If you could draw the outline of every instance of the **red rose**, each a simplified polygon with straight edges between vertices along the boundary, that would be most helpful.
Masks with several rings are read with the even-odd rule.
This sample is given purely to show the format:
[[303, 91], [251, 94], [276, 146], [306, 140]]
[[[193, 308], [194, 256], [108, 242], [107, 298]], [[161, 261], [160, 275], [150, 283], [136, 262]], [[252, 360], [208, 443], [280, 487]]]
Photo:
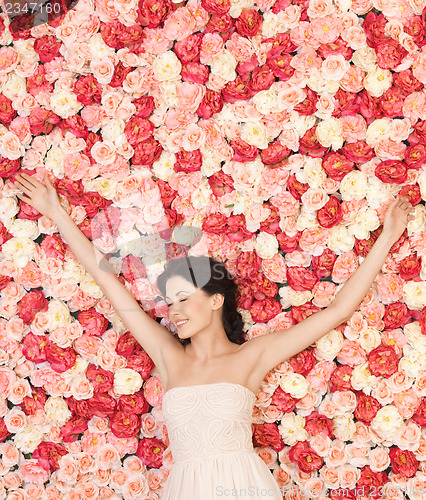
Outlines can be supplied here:
[[421, 194], [419, 185], [416, 183], [417, 184], [406, 185], [401, 188], [398, 194], [399, 197], [407, 197], [413, 206], [419, 204], [421, 200]]
[[383, 110], [380, 104], [381, 102], [380, 98], [371, 96], [366, 89], [361, 92], [360, 105], [360, 112], [365, 119], [369, 122], [374, 118], [378, 119], [384, 116]]
[[174, 164], [174, 168], [179, 172], [191, 173], [200, 170], [202, 165], [202, 156], [201, 152], [198, 148], [197, 150], [189, 151], [181, 150], [176, 153], [176, 161]]
[[97, 392], [90, 398], [86, 400], [89, 409], [93, 415], [100, 417], [112, 417], [116, 411], [117, 403], [115, 399], [111, 395], [106, 392]]
[[353, 162], [347, 159], [344, 155], [337, 152], [332, 152], [325, 155], [322, 161], [322, 166], [328, 176], [337, 181], [341, 181], [348, 173], [354, 170], [355, 166]]
[[100, 32], [103, 40], [108, 46], [117, 50], [123, 48], [124, 46], [122, 39], [124, 36], [124, 32], [123, 28], [124, 26], [121, 22], [117, 20], [112, 21], [108, 23], [100, 22]]
[[[159, 179], [155, 179], [155, 183], [156, 183], [159, 189], [162, 202], [164, 207], [170, 207], [177, 194], [177, 191], [172, 188], [168, 183], [163, 180], [158, 178]], [[171, 236], [170, 234], [170, 238], [171, 240]]]
[[60, 56], [60, 50], [62, 46], [62, 42], [55, 36], [51, 35], [46, 35], [39, 38], [36, 38], [33, 46], [34, 50], [38, 55], [42, 63], [50, 62], [57, 57]]
[[297, 324], [313, 314], [314, 314], [322, 309], [316, 306], [311, 302], [307, 302], [299, 306], [292, 306], [290, 313], [294, 324]]
[[24, 336], [22, 341], [23, 345], [22, 348], [22, 352], [25, 358], [37, 364], [46, 361], [45, 346], [48, 339], [48, 335], [36, 335], [31, 332]]
[[364, 141], [355, 141], [357, 142], [349, 143], [345, 144], [340, 150], [347, 159], [353, 162], [358, 163], [365, 163], [375, 157], [374, 149], [370, 146]]
[[154, 162], [158, 160], [161, 155], [162, 147], [158, 141], [154, 137], [150, 137], [149, 139], [142, 143], [138, 143], [134, 148], [134, 154], [132, 160], [133, 165], [146, 165], [151, 166]]
[[288, 456], [291, 462], [296, 463], [301, 471], [309, 474], [310, 473], [315, 470], [319, 470], [323, 464], [323, 459], [312, 449], [307, 441], [298, 441], [295, 445], [290, 448]]
[[46, 71], [43, 64], [39, 64], [36, 69], [32, 75], [26, 78], [26, 82], [28, 91], [31, 95], [35, 96], [41, 92], [45, 91], [50, 94], [53, 90], [53, 84], [47, 81], [45, 75]]
[[317, 51], [318, 55], [324, 59], [331, 55], [342, 55], [346, 60], [350, 60], [354, 51], [348, 46], [346, 41], [344, 41], [340, 36], [333, 42], [325, 44], [321, 44]]
[[284, 82], [290, 79], [294, 75], [295, 70], [290, 64], [293, 58], [290, 54], [281, 53], [271, 57], [268, 56], [267, 63], [272, 72], [275, 77]]
[[[393, 85], [403, 90], [407, 95], [423, 89], [423, 84], [416, 78], [414, 76], [411, 67], [400, 72], [395, 72], [393, 75]], [[414, 128], [417, 126], [415, 124]]]
[[254, 53], [251, 58], [243, 62], [239, 62], [236, 68], [236, 70], [239, 76], [241, 76], [246, 83], [250, 80], [251, 76], [251, 74], [259, 65], [260, 64], [258, 59], [256, 55]]
[[281, 166], [281, 162], [286, 159], [290, 155], [291, 151], [289, 148], [283, 145], [278, 140], [270, 143], [267, 148], [261, 151], [261, 157], [262, 161], [265, 165], [272, 166], [276, 167]]
[[[115, 67], [114, 70], [113, 76], [109, 84], [108, 85], [115, 88], [122, 86], [123, 82], [126, 78], [129, 73], [133, 71], [134, 71], [135, 67], [125, 67], [121, 61], [119, 61]], [[134, 104], [135, 102], [136, 101], [131, 102]]]
[[207, 88], [204, 96], [197, 110], [197, 115], [206, 120], [212, 116], [216, 113], [220, 113], [223, 108], [223, 98], [221, 93]]
[[141, 349], [140, 345], [133, 336], [130, 331], [126, 331], [118, 340], [115, 351], [118, 354], [127, 358], [129, 356], [135, 352]]
[[81, 196], [79, 201], [81, 206], [83, 206], [87, 213], [88, 217], [93, 217], [98, 214], [99, 210], [103, 210], [113, 203], [111, 200], [107, 200], [98, 193], [96, 192], [88, 191]]
[[98, 336], [103, 334], [106, 330], [109, 322], [108, 319], [98, 312], [92, 307], [84, 311], [79, 311], [77, 319], [83, 328], [83, 333]]
[[271, 399], [271, 404], [275, 406], [278, 410], [285, 413], [289, 413], [293, 411], [299, 399], [294, 398], [289, 394], [284, 391], [279, 385], [274, 392]]
[[414, 43], [420, 47], [426, 44], [426, 28], [424, 16], [413, 16], [409, 18], [404, 22], [404, 30], [408, 35], [412, 36]]
[[345, 91], [340, 88], [339, 89], [334, 96], [335, 102], [335, 107], [332, 113], [332, 117], [339, 117], [347, 115], [351, 116], [356, 114], [360, 112], [360, 98], [358, 98], [358, 94]]
[[376, 348], [370, 351], [368, 355], [369, 370], [373, 375], [378, 377], [382, 376], [388, 378], [394, 373], [398, 371], [398, 367], [399, 359], [393, 347], [389, 345], [381, 345]]
[[124, 130], [127, 140], [131, 146], [135, 147], [135, 146], [148, 140], [153, 135], [154, 125], [149, 119], [138, 117], [132, 117], [127, 123]]
[[77, 114], [75, 114], [63, 120], [58, 124], [64, 136], [68, 132], [70, 132], [78, 138], [82, 138], [86, 140], [89, 134], [89, 131], [86, 124], [81, 116]]
[[356, 485], [356, 490], [360, 496], [367, 496], [378, 499], [381, 495], [381, 487], [390, 480], [387, 475], [384, 471], [380, 472], [373, 472], [368, 465], [361, 468], [361, 476]]
[[62, 373], [71, 368], [76, 364], [77, 355], [73, 348], [71, 347], [62, 348], [53, 342], [49, 338], [46, 343], [45, 349], [46, 361], [50, 363], [53, 370], [59, 373]]
[[407, 179], [407, 168], [406, 164], [399, 160], [387, 160], [380, 163], [375, 169], [375, 174], [382, 182], [389, 183], [393, 183], [400, 184], [404, 183]]
[[31, 323], [34, 319], [37, 312], [44, 311], [48, 310], [48, 302], [46, 298], [41, 290], [32, 290], [27, 293], [24, 296], [18, 303], [18, 316], [23, 322], [27, 324]]
[[151, 96], [142, 96], [136, 99], [131, 102], [136, 106], [136, 116], [143, 118], [148, 118], [152, 113], [155, 108], [154, 98]]
[[254, 250], [253, 251], [241, 252], [238, 256], [236, 262], [236, 269], [238, 276], [247, 279], [255, 279], [257, 276], [261, 268], [262, 262], [261, 258], [257, 254]]
[[267, 297], [271, 297], [273, 298], [277, 296], [278, 292], [278, 288], [277, 284], [268, 279], [264, 274], [259, 272], [253, 279], [253, 294], [254, 298], [258, 300], [262, 300]]
[[181, 77], [183, 81], [191, 83], [195, 83], [204, 85], [209, 79], [210, 70], [208, 66], [204, 64], [197, 62], [190, 62], [183, 65], [181, 71]]
[[202, 226], [203, 231], [208, 233], [219, 234], [223, 234], [227, 223], [227, 219], [225, 215], [220, 212], [209, 214], [209, 215], [203, 219]]
[[159, 468], [162, 466], [163, 458], [163, 454], [167, 447], [162, 441], [156, 438], [151, 438], [143, 437], [139, 442], [137, 449], [136, 454], [140, 459], [144, 465], [148, 467]]
[[114, 384], [114, 377], [112, 373], [104, 369], [93, 364], [89, 364], [85, 375], [87, 379], [91, 381], [93, 387], [94, 393], [101, 393], [106, 392], [112, 389]]
[[299, 291], [312, 290], [313, 286], [319, 281], [318, 277], [309, 269], [302, 266], [291, 266], [287, 268], [287, 277], [288, 285], [294, 290]]
[[308, 87], [305, 87], [304, 90], [306, 93], [305, 99], [294, 107], [294, 111], [302, 115], [306, 116], [313, 115], [317, 110], [316, 105], [318, 101], [318, 95]]
[[149, 28], [156, 28], [160, 26], [165, 20], [169, 13], [173, 11], [173, 3], [169, 0], [139, 0], [137, 12], [138, 18], [140, 25]]
[[241, 139], [233, 139], [230, 144], [234, 151], [234, 154], [232, 158], [233, 161], [246, 162], [255, 160], [259, 152], [258, 148], [252, 145], [250, 145]]
[[301, 201], [301, 198], [304, 193], [309, 189], [309, 184], [298, 181], [295, 174], [291, 174], [288, 179], [287, 182], [287, 189], [296, 200]]
[[386, 306], [385, 311], [383, 318], [384, 324], [386, 329], [395, 329], [406, 325], [409, 321], [411, 316], [407, 307], [405, 303], [399, 302], [395, 302]]
[[327, 277], [331, 275], [334, 265], [334, 264], [337, 259], [337, 255], [333, 251], [326, 247], [320, 256], [313, 256], [311, 262], [313, 270], [317, 277], [320, 279], [323, 277]]
[[399, 262], [399, 273], [401, 278], [406, 281], [413, 279], [419, 275], [422, 267], [422, 263], [421, 258], [414, 254], [410, 254]]
[[385, 69], [395, 69], [401, 62], [404, 57], [408, 54], [407, 50], [402, 47], [396, 40], [387, 38], [389, 39], [380, 42], [376, 44], [374, 48], [378, 59], [377, 64], [380, 68]]
[[243, 308], [241, 309], [249, 310], [252, 305], [254, 301], [254, 298], [251, 293], [251, 280], [238, 279], [238, 277], [234, 279], [238, 285], [239, 289], [239, 296], [237, 302], [238, 307]]
[[46, 108], [36, 107], [31, 110], [29, 117], [30, 127], [30, 131], [32, 135], [48, 134], [52, 131], [54, 126], [60, 122], [60, 118], [53, 111], [45, 109]]
[[378, 230], [374, 230], [376, 231], [370, 232], [370, 236], [369, 239], [365, 240], [360, 240], [356, 238], [355, 239], [354, 250], [356, 254], [365, 257], [373, 246], [379, 235], [379, 234]]
[[202, 32], [190, 35], [184, 39], [176, 42], [173, 48], [174, 53], [178, 57], [182, 64], [185, 64], [189, 62], [199, 62], [203, 36]]
[[262, 22], [262, 18], [260, 14], [257, 10], [253, 9], [243, 9], [239, 17], [235, 21], [235, 26], [237, 31], [241, 36], [246, 37], [252, 37], [256, 36], [261, 26]]
[[426, 145], [420, 143], [409, 146], [406, 150], [404, 154], [404, 160], [408, 168], [416, 169], [417, 170], [422, 167], [423, 164], [426, 163]]
[[71, 442], [77, 441], [79, 439], [79, 435], [83, 433], [88, 427], [88, 420], [81, 416], [73, 416], [62, 426], [60, 430], [60, 434], [62, 441], [66, 443]]
[[305, 416], [305, 430], [313, 436], [318, 435], [325, 437], [334, 438], [333, 433], [333, 421], [329, 418], [313, 410], [309, 415]]
[[409, 478], [413, 477], [416, 473], [419, 466], [419, 462], [413, 452], [408, 450], [402, 450], [397, 447], [392, 447], [389, 452], [389, 457], [391, 461], [392, 471], [395, 474], [400, 474], [405, 477]]
[[204, 31], [204, 35], [208, 32], [213, 33], [226, 33], [232, 29], [234, 25], [234, 19], [227, 13], [222, 14], [218, 14], [212, 13], [206, 27], [208, 29]]
[[269, 202], [264, 202], [263, 205], [265, 208], [269, 208], [271, 212], [267, 218], [262, 222], [260, 224], [259, 231], [267, 232], [269, 234], [274, 234], [280, 231], [280, 224], [281, 218], [279, 214], [279, 210], [273, 205]]
[[17, 112], [12, 106], [12, 101], [8, 98], [2, 94], [0, 94], [0, 123], [5, 124], [3, 125], [9, 126], [12, 120], [17, 116]]
[[81, 180], [73, 181], [65, 177], [64, 178], [55, 180], [54, 185], [58, 193], [68, 198], [73, 198], [77, 201], [71, 204], [79, 204], [80, 197], [84, 195], [84, 188]]
[[73, 415], [73, 416], [77, 416], [82, 417], [89, 420], [93, 417], [93, 413], [89, 405], [88, 400], [76, 400], [73, 396], [66, 398], [64, 398], [68, 405]]
[[363, 25], [363, 30], [365, 31], [367, 38], [367, 42], [370, 47], [373, 47], [377, 44], [382, 41], [388, 40], [388, 38], [385, 34], [385, 27], [387, 22], [385, 17], [383, 14], [377, 15], [370, 11], [365, 18]]
[[290, 253], [297, 249], [299, 240], [303, 232], [298, 231], [295, 235], [288, 235], [282, 231], [276, 233], [276, 237], [279, 244], [281, 250], [286, 253]]
[[331, 387], [330, 388], [330, 392], [340, 391], [344, 391], [353, 390], [351, 383], [351, 378], [353, 367], [346, 365], [338, 365], [334, 370], [331, 375], [330, 380]]
[[118, 402], [118, 406], [119, 410], [129, 413], [134, 413], [139, 415], [149, 412], [149, 404], [146, 400], [141, 392], [139, 392], [129, 395], [121, 395]]
[[41, 388], [31, 387], [32, 396], [25, 396], [20, 404], [23, 412], [27, 415], [35, 415], [38, 410], [42, 410], [44, 411], [47, 398], [45, 391]]
[[324, 206], [318, 210], [316, 214], [318, 222], [321, 227], [327, 228], [331, 228], [339, 223], [343, 216], [340, 203], [338, 198], [334, 196], [330, 196], [328, 200]]
[[278, 429], [278, 426], [274, 423], [265, 423], [261, 424], [253, 424], [254, 429], [253, 438], [253, 442], [254, 446], [259, 447], [269, 447], [273, 448], [276, 452], [280, 452], [284, 447], [284, 443]]
[[86, 139], [85, 137], [86, 147], [82, 152], [84, 154], [89, 158], [92, 164], [96, 163], [96, 162], [93, 158], [91, 153], [91, 149], [96, 142], [100, 142], [102, 139], [100, 135], [90, 131]]
[[281, 303], [271, 297], [267, 297], [262, 300], [254, 300], [249, 310], [250, 310], [251, 315], [254, 322], [265, 323], [267, 322], [281, 312], [282, 308]]
[[[147, 380], [155, 366], [154, 363], [144, 349], [140, 349], [129, 356], [127, 360], [127, 367], [132, 369], [138, 372], [141, 376], [143, 380]], [[155, 312], [155, 306], [149, 307], [149, 309]], [[148, 310], [148, 308], [144, 307], [145, 310]], [[153, 319], [157, 319], [154, 316]]]
[[357, 394], [357, 405], [354, 411], [354, 415], [356, 419], [368, 425], [371, 424], [370, 423], [376, 415], [378, 411], [382, 406], [374, 397], [367, 395], [361, 392], [362, 393]]
[[380, 99], [380, 105], [383, 111], [383, 115], [386, 117], [393, 118], [400, 116], [403, 116], [403, 112], [402, 108], [406, 96], [405, 92], [401, 89], [397, 87], [390, 87]]
[[66, 245], [61, 238], [57, 232], [52, 235], [46, 235], [40, 245], [44, 253], [48, 258], [52, 257], [57, 258], [62, 260], [65, 256], [66, 250]]
[[89, 74], [91, 75], [82, 75], [79, 79], [75, 81], [73, 90], [77, 95], [77, 101], [85, 105], [88, 105], [96, 103], [101, 103], [102, 93], [102, 87], [94, 76], [95, 75]]
[[421, 331], [423, 335], [426, 335], [426, 305], [422, 310], [418, 319], [419, 322], [421, 327]]
[[306, 131], [303, 137], [299, 141], [299, 153], [303, 155], [303, 154], [307, 154], [312, 157], [317, 158], [323, 157], [328, 148], [324, 147], [320, 144], [316, 135], [316, 126], [315, 126]]
[[12, 178], [13, 182], [15, 179], [11, 177], [20, 169], [20, 159], [13, 160], [7, 159], [9, 158], [0, 157], [0, 177], [3, 178]]
[[218, 197], [221, 197], [226, 194], [234, 191], [234, 181], [232, 177], [224, 173], [223, 170], [218, 170], [220, 171], [216, 172], [209, 177], [208, 180], [209, 185], [214, 195]]
[[8, 430], [3, 418], [1, 416], [0, 419], [0, 442], [2, 442], [11, 434]]
[[202, 0], [201, 4], [204, 9], [211, 14], [222, 15], [226, 14], [229, 12], [231, 5], [231, 0]]
[[265, 64], [266, 65], [260, 66], [255, 68], [251, 74], [250, 79], [248, 83], [248, 88], [251, 95], [253, 95], [260, 91], [264, 90], [268, 90], [275, 81], [275, 77], [272, 71], [269, 66]]
[[412, 420], [422, 427], [426, 427], [426, 399], [422, 398], [420, 405], [417, 407], [416, 411], [412, 417]]
[[250, 98], [250, 93], [248, 85], [246, 81], [238, 74], [235, 79], [227, 83], [222, 90], [222, 96], [225, 102], [234, 103], [240, 100], [246, 100]]
[[238, 242], [247, 240], [252, 237], [252, 232], [248, 231], [246, 226], [244, 214], [240, 214], [236, 215], [231, 215], [227, 220], [227, 226], [225, 230], [227, 236], [229, 240]]
[[40, 443], [32, 453], [32, 459], [37, 459], [38, 465], [45, 470], [53, 472], [59, 468], [59, 461], [61, 457], [69, 453], [67, 449], [63, 445], [56, 443], [45, 441]]
[[309, 349], [305, 349], [297, 354], [290, 357], [288, 361], [294, 372], [306, 376], [312, 369], [315, 365], [315, 357]]

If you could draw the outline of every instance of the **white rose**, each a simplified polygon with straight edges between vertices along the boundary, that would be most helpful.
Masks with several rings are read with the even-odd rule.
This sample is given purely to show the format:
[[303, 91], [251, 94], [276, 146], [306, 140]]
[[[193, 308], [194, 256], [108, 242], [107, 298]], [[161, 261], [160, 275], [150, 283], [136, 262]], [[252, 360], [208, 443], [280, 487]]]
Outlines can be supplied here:
[[142, 386], [143, 380], [140, 374], [136, 371], [132, 369], [128, 368], [122, 368], [117, 370], [114, 374], [114, 390], [116, 394], [133, 394], [138, 391]]
[[33, 240], [37, 239], [40, 234], [37, 223], [33, 221], [25, 219], [15, 219], [7, 230], [14, 236], [17, 237], [22, 237], [29, 238]]
[[348, 413], [344, 413], [343, 415], [336, 415], [333, 419], [333, 433], [336, 439], [339, 439], [343, 441], [348, 441], [352, 440], [352, 438], [356, 431], [356, 426], [352, 414]]
[[278, 429], [283, 440], [286, 445], [292, 446], [298, 442], [296, 441], [302, 441], [307, 440], [309, 436], [307, 432], [304, 428], [305, 424], [305, 418], [300, 415], [296, 415], [293, 413], [288, 413], [283, 416], [279, 425], [278, 424]]
[[30, 425], [23, 430], [17, 433], [13, 436], [13, 440], [16, 447], [23, 453], [32, 453], [43, 440], [44, 435], [39, 429], [36, 425]]
[[368, 71], [376, 67], [377, 57], [376, 53], [374, 49], [370, 47], [364, 47], [357, 50], [353, 53], [351, 60], [355, 65], [359, 67], [365, 71]]
[[311, 128], [315, 125], [317, 120], [315, 116], [311, 115], [301, 115], [293, 110], [289, 113], [290, 119], [291, 128], [295, 130], [299, 135], [301, 137]]
[[426, 209], [424, 205], [419, 205], [414, 206], [411, 214], [413, 218], [408, 222], [407, 227], [409, 233], [418, 233], [424, 230], [426, 225]]
[[0, 198], [0, 221], [5, 225], [7, 229], [12, 225], [15, 216], [20, 210], [17, 202], [14, 198], [8, 197]]
[[352, 386], [355, 390], [361, 390], [367, 394], [370, 394], [372, 389], [374, 389], [379, 383], [380, 379], [371, 374], [368, 367], [368, 362], [363, 363], [363, 364], [355, 366], [352, 372], [351, 378], [351, 382]]
[[367, 176], [362, 172], [357, 170], [353, 170], [343, 177], [340, 183], [340, 187], [339, 189], [343, 200], [345, 201], [353, 199], [362, 199], [366, 197], [367, 191]]
[[370, 233], [376, 229], [380, 226], [380, 222], [378, 217], [376, 211], [371, 209], [367, 209], [367, 210], [359, 212], [356, 214], [354, 222], [348, 226], [348, 230], [350, 234], [354, 235], [357, 239], [369, 239]]
[[[315, 158], [307, 157], [304, 166], [304, 172], [307, 182], [311, 188], [315, 189], [319, 188], [327, 177], [326, 171], [322, 168], [322, 162], [320, 158]], [[297, 179], [297, 173], [296, 176]]]
[[285, 310], [286, 309], [291, 306], [299, 306], [311, 300], [313, 294], [310, 290], [302, 291], [297, 291], [293, 290], [290, 286], [283, 286], [279, 288], [279, 294], [281, 298], [280, 302]]
[[162, 153], [159, 159], [152, 164], [152, 170], [156, 177], [168, 183], [168, 181], [171, 175], [175, 172], [174, 168], [174, 164], [176, 161], [176, 157], [174, 153], [170, 153], [163, 149]]
[[32, 39], [22, 39], [14, 40], [13, 44], [13, 48], [22, 56], [22, 59], [38, 61], [39, 57], [37, 53], [34, 49], [34, 45], [35, 39], [31, 38]]
[[221, 170], [221, 161], [214, 150], [210, 149], [208, 146], [204, 145], [204, 146], [200, 148], [202, 154], [203, 160], [202, 165], [200, 171], [204, 177], [209, 177], [215, 173]]
[[179, 79], [182, 66], [180, 61], [175, 54], [175, 53], [169, 50], [161, 54], [157, 55], [152, 64], [152, 68], [155, 76], [160, 82], [166, 81], [170, 81]]
[[355, 240], [354, 236], [349, 233], [348, 229], [344, 226], [337, 225], [332, 227], [329, 234], [327, 246], [333, 251], [339, 254], [348, 252], [352, 250], [354, 246]]
[[376, 415], [373, 419], [370, 424], [372, 429], [382, 436], [385, 436], [389, 439], [393, 440], [393, 436], [396, 431], [400, 428], [403, 423], [403, 419], [395, 406], [390, 404], [379, 409]]
[[111, 200], [116, 196], [117, 191], [118, 181], [111, 178], [101, 177], [103, 176], [99, 176], [91, 181], [86, 183], [85, 188], [88, 190], [97, 192], [106, 199]]
[[366, 133], [366, 141], [369, 145], [374, 147], [381, 141], [391, 138], [392, 132], [392, 120], [388, 118], [383, 118], [374, 120], [368, 127]]
[[[369, 176], [368, 179], [368, 185], [366, 198], [369, 206], [372, 209], [378, 209], [381, 205], [386, 203], [394, 197], [392, 193], [393, 189], [391, 184], [380, 181], [377, 177]], [[399, 185], [398, 188], [399, 191]]]
[[331, 146], [334, 151], [342, 147], [344, 141], [342, 136], [343, 128], [342, 122], [337, 118], [332, 117], [323, 120], [319, 123], [316, 129], [316, 136], [318, 140], [322, 146], [327, 147]]
[[13, 101], [27, 93], [26, 88], [26, 78], [19, 76], [15, 73], [10, 73], [8, 76], [7, 81], [3, 84], [2, 88], [2, 92], [5, 96]]
[[80, 281], [80, 287], [83, 291], [85, 293], [91, 297], [98, 299], [102, 298], [104, 294], [95, 281], [89, 274], [86, 274]]
[[304, 376], [300, 374], [296, 373], [290, 373], [282, 376], [279, 384], [282, 389], [293, 397], [299, 399], [303, 398], [308, 392], [309, 388], [309, 384]]
[[421, 282], [409, 281], [403, 283], [403, 295], [404, 301], [409, 308], [412, 309], [421, 310], [425, 306], [426, 302], [426, 282]]
[[13, 237], [4, 243], [2, 247], [2, 251], [5, 258], [14, 262], [17, 267], [22, 268], [26, 265], [29, 261], [34, 259], [36, 254], [36, 246], [33, 240], [29, 238], [23, 237]]
[[403, 331], [404, 329], [404, 334], [408, 342], [413, 348], [422, 353], [426, 353], [426, 336], [422, 335], [421, 328], [419, 321], [414, 321], [404, 326]]
[[242, 130], [241, 139], [249, 144], [257, 147], [260, 149], [267, 149], [268, 145], [267, 129], [263, 122], [247, 122], [243, 124]]
[[236, 74], [235, 70], [238, 63], [233, 54], [227, 49], [223, 49], [223, 51], [215, 57], [214, 57], [210, 63], [211, 72], [216, 76], [223, 78], [227, 82], [232, 81], [236, 78]]
[[67, 90], [60, 90], [53, 92], [50, 97], [50, 106], [53, 112], [62, 118], [66, 119], [74, 115], [83, 108], [83, 105], [77, 101], [77, 97], [75, 93]]
[[269, 259], [273, 257], [277, 254], [279, 246], [275, 235], [267, 233], [261, 230], [256, 236], [256, 240], [255, 247], [256, 252], [259, 257], [263, 259]]
[[70, 312], [67, 306], [61, 301], [56, 299], [51, 299], [48, 306], [49, 324], [48, 330], [51, 332], [60, 327], [67, 327], [71, 321], [71, 317]]
[[64, 176], [64, 164], [65, 152], [60, 149], [62, 148], [56, 147], [52, 147], [46, 154], [44, 163], [46, 170], [51, 171], [56, 177], [61, 178]]
[[337, 80], [324, 79], [320, 71], [315, 71], [310, 74], [307, 82], [307, 86], [316, 93], [321, 94], [325, 93], [329, 95], [334, 95], [338, 91], [340, 86]]
[[305, 229], [309, 229], [318, 228], [318, 222], [315, 210], [309, 213], [302, 204], [296, 223], [296, 227], [298, 231], [302, 231]]
[[330, 361], [334, 359], [343, 347], [343, 342], [344, 338], [342, 334], [337, 330], [334, 329], [316, 341], [316, 349], [320, 355], [319, 359]]
[[191, 194], [191, 202], [194, 208], [201, 210], [210, 205], [211, 201], [211, 198], [213, 194], [207, 179], [204, 178], [203, 180], [195, 189]]
[[392, 83], [392, 74], [389, 70], [380, 68], [379, 66], [375, 66], [370, 68], [367, 73], [363, 81], [365, 89], [374, 97], [380, 97], [391, 87]]
[[63, 426], [72, 415], [67, 405], [62, 397], [50, 397], [46, 400], [45, 407], [45, 411], [49, 421], [56, 423], [59, 427]]
[[116, 58], [115, 50], [107, 45], [104, 41], [100, 33], [95, 33], [97, 34], [92, 35], [87, 42], [89, 48], [91, 53], [91, 59], [104, 59], [109, 57]]
[[271, 87], [270, 89], [261, 91], [256, 94], [252, 99], [255, 106], [257, 110], [260, 114], [266, 115], [270, 113], [278, 113], [282, 111], [283, 107], [279, 104], [278, 95]]
[[125, 139], [124, 131], [126, 123], [122, 119], [118, 119], [110, 118], [103, 126], [102, 124], [101, 133], [103, 141], [108, 141], [112, 142], [117, 146], [123, 143]]
[[70, 259], [64, 261], [63, 267], [64, 273], [64, 280], [65, 280], [71, 283], [78, 283], [83, 276], [86, 272], [83, 266], [79, 262], [75, 260]]
[[361, 332], [357, 340], [363, 349], [368, 353], [377, 347], [381, 344], [381, 333], [374, 327], [369, 326], [362, 332]]
[[231, 4], [229, 12], [229, 15], [234, 18], [238, 18], [240, 16], [243, 9], [254, 7], [255, 3], [251, 0], [231, 0]]
[[287, 30], [286, 24], [283, 18], [277, 14], [275, 14], [270, 10], [263, 13], [263, 21], [261, 25], [261, 32], [263, 36], [267, 38], [272, 37], [279, 33], [285, 33]]
[[400, 360], [398, 366], [399, 370], [412, 377], [416, 377], [426, 369], [426, 354], [415, 349], [411, 349], [408, 353], [405, 346], [404, 351], [404, 356]]

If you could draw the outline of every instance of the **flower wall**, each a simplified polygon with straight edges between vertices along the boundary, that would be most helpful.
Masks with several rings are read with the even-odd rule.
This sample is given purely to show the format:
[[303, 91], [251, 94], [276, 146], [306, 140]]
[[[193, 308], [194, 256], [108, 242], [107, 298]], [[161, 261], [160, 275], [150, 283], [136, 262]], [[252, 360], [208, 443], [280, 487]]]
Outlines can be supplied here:
[[[161, 411], [163, 388], [150, 358], [125, 328], [98, 286], [80, 265], [52, 221], [18, 198], [13, 176], [19, 169], [41, 180], [47, 170], [65, 208], [80, 228], [110, 259], [120, 277], [146, 312], [174, 332], [154, 283], [166, 260], [176, 255], [207, 254], [222, 260], [239, 284], [247, 339], [291, 326], [330, 304], [338, 290], [358, 267], [380, 233], [386, 208], [396, 195], [409, 196], [415, 216], [394, 246], [373, 286], [350, 320], [268, 374], [257, 396], [253, 414], [253, 443], [288, 499], [424, 498], [426, 487], [426, 104], [426, 0], [190, 0], [178, 4], [168, 0], [81, 0], [65, 16], [32, 28], [27, 15], [10, 23], [3, 13], [0, 18], [0, 393], [0, 497], [9, 499], [159, 499], [173, 460]], [[186, 227], [178, 241], [172, 240], [172, 228]], [[195, 245], [192, 233], [203, 230]]]

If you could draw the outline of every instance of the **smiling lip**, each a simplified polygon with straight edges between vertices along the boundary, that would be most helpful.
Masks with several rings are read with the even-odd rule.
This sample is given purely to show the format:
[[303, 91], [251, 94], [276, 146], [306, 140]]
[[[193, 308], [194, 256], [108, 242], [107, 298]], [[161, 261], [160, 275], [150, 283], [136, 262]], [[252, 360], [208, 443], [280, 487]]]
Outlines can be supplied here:
[[185, 323], [189, 321], [188, 320], [184, 320], [186, 321], [180, 324], [176, 324], [176, 327], [179, 328], [183, 326], [185, 325], [183, 324], [187, 324]]

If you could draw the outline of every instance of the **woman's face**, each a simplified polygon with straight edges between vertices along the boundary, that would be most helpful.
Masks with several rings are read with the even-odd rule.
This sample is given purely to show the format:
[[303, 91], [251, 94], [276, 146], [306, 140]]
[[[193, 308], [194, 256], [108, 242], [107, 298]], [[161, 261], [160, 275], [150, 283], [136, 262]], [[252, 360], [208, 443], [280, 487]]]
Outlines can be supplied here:
[[[166, 282], [166, 300], [169, 305], [169, 318], [176, 327], [180, 338], [187, 338], [210, 325], [213, 319], [214, 307], [214, 298], [209, 296], [201, 289], [196, 287], [181, 276], [173, 276]], [[179, 323], [183, 320], [187, 321], [181, 325]]]

